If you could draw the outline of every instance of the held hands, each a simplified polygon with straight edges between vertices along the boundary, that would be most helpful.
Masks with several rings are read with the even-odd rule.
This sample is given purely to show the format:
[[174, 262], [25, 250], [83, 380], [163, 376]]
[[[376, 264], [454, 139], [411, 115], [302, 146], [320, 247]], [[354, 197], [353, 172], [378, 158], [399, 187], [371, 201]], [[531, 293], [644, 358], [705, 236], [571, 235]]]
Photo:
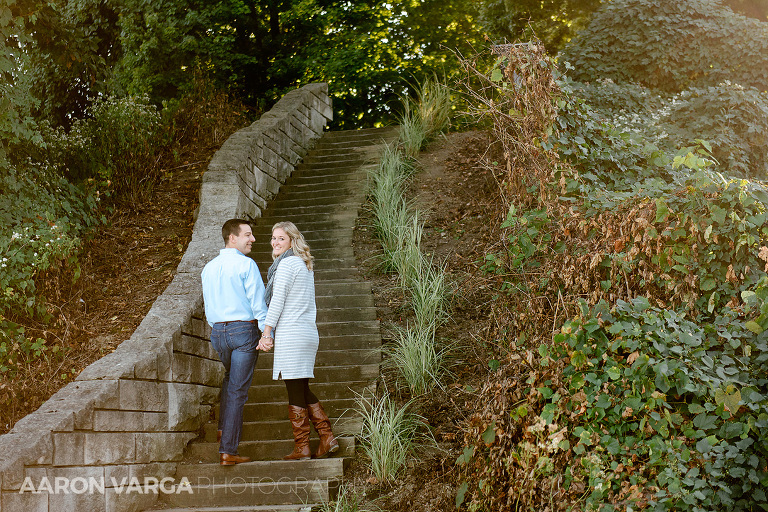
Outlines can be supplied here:
[[270, 336], [262, 334], [259, 343], [255, 349], [267, 352], [265, 351], [270, 351], [273, 347], [274, 343], [274, 339]]

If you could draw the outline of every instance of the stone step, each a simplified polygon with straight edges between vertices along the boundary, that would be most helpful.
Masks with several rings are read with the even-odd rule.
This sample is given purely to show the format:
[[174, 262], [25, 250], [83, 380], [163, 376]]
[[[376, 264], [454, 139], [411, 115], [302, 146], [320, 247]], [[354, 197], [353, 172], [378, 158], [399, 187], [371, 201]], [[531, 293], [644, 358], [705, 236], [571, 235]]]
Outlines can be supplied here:
[[333, 187], [308, 189], [285, 194], [281, 199], [270, 204], [270, 206], [278, 207], [282, 208], [287, 207], [301, 207], [309, 205], [326, 205], [347, 204], [357, 201], [359, 208], [359, 203], [365, 198], [366, 186], [358, 186], [354, 188], [340, 187], [336, 185]]
[[370, 283], [353, 279], [345, 280], [330, 282], [316, 282], [316, 297], [323, 296], [359, 295], [360, 294], [371, 293], [371, 287]]
[[[316, 259], [314, 268], [316, 285], [322, 279], [329, 279], [328, 275], [321, 275], [321, 272], [325, 272], [344, 269], [356, 269], [356, 259], [352, 256], [337, 258], [328, 258]], [[261, 258], [263, 259], [255, 259], [256, 262], [262, 275], [262, 279], [266, 284], [267, 271], [272, 262]], [[351, 270], [357, 276], [359, 271]], [[339, 275], [343, 278], [343, 273]]]
[[[313, 387], [319, 384], [330, 384], [342, 382], [351, 382], [374, 381], [378, 378], [379, 370], [379, 363], [372, 362], [367, 364], [354, 365], [350, 364], [341, 364], [334, 366], [322, 366], [316, 365], [314, 369], [314, 378], [310, 381]], [[259, 361], [255, 370], [252, 385], [256, 387], [277, 382], [272, 380], [273, 372], [272, 361], [262, 361], [263, 356], [259, 356]], [[371, 359], [377, 356], [380, 358], [380, 351], [368, 354]]]
[[358, 164], [365, 161], [365, 156], [362, 152], [350, 151], [341, 152], [335, 151], [331, 151], [327, 152], [321, 151], [316, 152], [312, 151], [305, 156], [299, 165], [303, 166], [326, 165], [337, 165], [335, 164], [348, 165], [352, 163]]
[[317, 355], [331, 351], [338, 350], [342, 351], [359, 350], [363, 351], [370, 350], [380, 350], [381, 346], [381, 341], [380, 332], [373, 334], [359, 334], [331, 335], [320, 337], [320, 347]]
[[315, 179], [327, 177], [347, 176], [360, 171], [360, 167], [366, 163], [362, 160], [358, 160], [353, 162], [329, 162], [322, 164], [317, 163], [312, 165], [306, 164], [299, 164], [291, 174], [290, 179], [287, 183], [292, 184], [296, 180], [300, 181], [306, 179]]
[[[259, 441], [280, 439], [289, 440], [293, 439], [292, 427], [287, 415], [287, 405], [282, 419], [276, 419], [268, 421], [262, 420], [251, 422], [244, 422], [242, 429], [242, 441]], [[358, 416], [355, 417], [349, 416], [340, 418], [329, 418], [335, 435], [353, 435], [360, 433], [362, 425], [362, 418]], [[205, 424], [205, 442], [216, 442], [217, 432], [217, 424], [213, 423]]]
[[197, 486], [193, 485], [190, 492], [163, 494], [160, 501], [169, 506], [178, 507], [195, 507], [201, 503], [216, 504], [220, 506], [239, 507], [238, 506], [304, 504], [310, 502], [327, 502], [335, 496], [339, 484], [338, 480], [298, 480], [276, 481], [242, 481], [236, 478], [221, 484], [203, 485]]
[[[375, 387], [375, 382], [367, 380], [348, 381], [341, 379], [339, 381], [328, 383], [318, 383], [312, 382], [311, 387], [314, 394], [322, 401], [344, 398], [350, 398], [354, 397], [356, 393], [362, 393], [370, 390]], [[285, 385], [279, 381], [273, 381], [271, 380], [266, 383], [251, 386], [248, 391], [248, 402], [278, 402], [282, 403], [287, 402]]]
[[279, 201], [297, 198], [302, 198], [316, 196], [322, 197], [334, 192], [343, 191], [352, 191], [365, 190], [368, 181], [365, 173], [356, 173], [353, 175], [348, 176], [328, 177], [323, 179], [298, 181], [300, 180], [289, 180], [280, 188]]
[[334, 309], [326, 308], [317, 311], [317, 322], [334, 322], [357, 321], [374, 321], [378, 318], [377, 313], [377, 309], [374, 307], [370, 307], [366, 308], [362, 307], [356, 308], [351, 307], [347, 308], [342, 308]]
[[[280, 460], [293, 450], [294, 443], [293, 439], [279, 439], [275, 440], [241, 441], [238, 448], [239, 455], [250, 457], [253, 460]], [[214, 463], [219, 461], [219, 442], [203, 442], [195, 441], [188, 445], [185, 455], [185, 463]], [[348, 457], [353, 456], [355, 444], [354, 437], [348, 436], [337, 437], [340, 447], [338, 451], [332, 454], [331, 458]], [[315, 452], [320, 441], [313, 432], [310, 442], [310, 449]]]
[[[322, 283], [340, 283], [348, 281], [352, 279], [360, 277], [360, 271], [357, 267], [347, 266], [340, 264], [327, 267], [320, 266], [314, 268], [315, 278], [315, 284], [316, 288]], [[261, 276], [265, 284], [267, 281], [267, 275], [268, 263], [259, 263], [259, 268], [262, 269]]]
[[[246, 403], [244, 410], [244, 421], [251, 422], [263, 420], [272, 420], [287, 419], [288, 415], [288, 410], [287, 395], [283, 387], [283, 395], [285, 398], [283, 402], [266, 402], [262, 403], [256, 402]], [[321, 402], [326, 413], [331, 417], [337, 418], [352, 415], [356, 415], [356, 405], [355, 398], [331, 399], [326, 399], [321, 397]], [[215, 416], [218, 417], [218, 405], [214, 409]]]
[[[317, 353], [315, 364], [316, 370], [321, 368], [330, 367], [336, 367], [340, 372], [342, 368], [363, 365], [376, 365], [380, 363], [381, 355], [380, 348], [358, 348], [350, 342], [348, 348], [343, 348], [332, 350], [327, 349], [327, 341], [323, 338], [320, 342], [320, 348]], [[260, 352], [258, 360], [258, 368], [272, 368], [274, 354], [271, 350], [270, 352]]]
[[[229, 479], [241, 478], [247, 481], [251, 479], [280, 481], [290, 478], [294, 478], [306, 480], [335, 479], [343, 477], [345, 459], [331, 457], [323, 459], [312, 459], [304, 461], [285, 461], [281, 460], [269, 461], [256, 461], [230, 466], [222, 466], [217, 463], [189, 464], [179, 464], [175, 478], [178, 481], [186, 477], [193, 485], [220, 484]], [[215, 441], [215, 428], [212, 435]]]
[[352, 140], [368, 140], [395, 139], [399, 133], [399, 127], [394, 126], [379, 128], [368, 128], [352, 130], [330, 131], [324, 133], [322, 137], [318, 142], [315, 147], [321, 144]]
[[306, 204], [302, 205], [297, 201], [296, 206], [276, 204], [263, 212], [265, 216], [274, 217], [283, 217], [293, 222], [294, 217], [313, 214], [317, 215], [330, 214], [340, 215], [349, 212], [354, 212], [356, 216], [362, 201], [362, 197], [356, 200], [344, 200], [334, 204]]
[[340, 268], [328, 269], [316, 269], [315, 271], [316, 283], [323, 282], [342, 282], [351, 278], [360, 277], [360, 270], [356, 267], [338, 267]]
[[359, 294], [353, 295], [349, 295], [334, 295], [316, 296], [316, 304], [319, 309], [331, 308], [350, 307], [374, 307], [374, 300], [371, 294]]
[[380, 334], [380, 326], [378, 320], [374, 321], [344, 322], [317, 322], [320, 339], [331, 336], [336, 336], [350, 334]]
[[321, 169], [316, 169], [312, 172], [304, 174], [295, 174], [291, 176], [281, 188], [281, 195], [284, 187], [288, 194], [304, 190], [310, 190], [316, 187], [338, 187], [344, 185], [348, 187], [365, 187], [368, 180], [369, 168], [366, 166], [358, 166], [357, 168], [351, 169], [346, 173], [342, 173], [324, 174]]

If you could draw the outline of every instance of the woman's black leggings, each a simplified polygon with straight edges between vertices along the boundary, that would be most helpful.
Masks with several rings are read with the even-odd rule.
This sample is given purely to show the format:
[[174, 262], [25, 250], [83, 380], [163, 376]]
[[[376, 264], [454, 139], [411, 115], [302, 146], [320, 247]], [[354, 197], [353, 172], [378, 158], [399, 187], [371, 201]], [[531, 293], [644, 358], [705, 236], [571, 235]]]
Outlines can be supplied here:
[[306, 408], [308, 404], [313, 404], [319, 402], [318, 398], [315, 396], [309, 388], [309, 378], [303, 378], [299, 379], [286, 379], [284, 380], [288, 394], [288, 400], [290, 405]]

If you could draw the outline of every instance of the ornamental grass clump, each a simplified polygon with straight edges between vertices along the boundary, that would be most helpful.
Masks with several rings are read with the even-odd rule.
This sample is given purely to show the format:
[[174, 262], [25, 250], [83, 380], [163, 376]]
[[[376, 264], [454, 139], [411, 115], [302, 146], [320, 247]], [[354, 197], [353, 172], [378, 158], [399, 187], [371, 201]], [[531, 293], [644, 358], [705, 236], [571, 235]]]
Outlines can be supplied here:
[[432, 258], [419, 252], [419, 261], [416, 278], [410, 280], [405, 284], [410, 296], [410, 302], [416, 318], [416, 324], [419, 329], [426, 329], [434, 332], [447, 320], [450, 304], [449, 285], [444, 266], [435, 266]]
[[423, 233], [423, 225], [419, 220], [419, 215], [417, 211], [413, 211], [405, 224], [400, 227], [399, 239], [390, 257], [392, 262], [394, 271], [398, 273], [400, 283], [403, 288], [407, 289], [411, 283], [419, 279], [422, 272], [422, 262], [421, 241]]
[[452, 107], [454, 103], [451, 92], [448, 86], [439, 82], [436, 78], [425, 80], [417, 90], [417, 98], [414, 103], [414, 107], [416, 114], [425, 130], [426, 139], [429, 140], [448, 129], [450, 125]]
[[341, 485], [334, 501], [323, 502], [319, 507], [320, 512], [373, 512], [379, 510], [378, 508], [371, 509], [364, 505], [362, 497], [347, 485]]
[[376, 479], [381, 482], [388, 482], [394, 479], [404, 467], [417, 445], [424, 441], [434, 441], [428, 433], [422, 432], [423, 418], [411, 411], [412, 401], [402, 405], [395, 403], [387, 393], [379, 397], [366, 398], [359, 394], [356, 399], [356, 408], [363, 419], [360, 435], [363, 452], [369, 460], [371, 469]]
[[385, 357], [383, 367], [393, 372], [397, 377], [397, 384], [403, 388], [407, 388], [411, 396], [416, 397], [423, 396], [430, 392], [436, 387], [443, 388], [443, 382], [450, 374], [450, 347], [438, 347], [433, 327], [421, 328], [405, 328], [393, 326], [394, 334], [392, 343], [384, 348]]
[[453, 105], [453, 101], [450, 89], [435, 78], [426, 80], [416, 88], [416, 99], [402, 98], [403, 114], [400, 119], [400, 142], [406, 155], [414, 158], [427, 142], [431, 140], [440, 133], [448, 129], [450, 125], [450, 117]]

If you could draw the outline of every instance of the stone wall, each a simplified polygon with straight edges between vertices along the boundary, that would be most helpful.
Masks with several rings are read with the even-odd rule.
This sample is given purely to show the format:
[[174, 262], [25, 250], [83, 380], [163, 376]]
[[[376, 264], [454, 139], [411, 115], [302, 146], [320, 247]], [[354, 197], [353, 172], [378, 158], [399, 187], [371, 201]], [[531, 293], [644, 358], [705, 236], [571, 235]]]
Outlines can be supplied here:
[[200, 206], [191, 241], [170, 285], [158, 299], [129, 340], [122, 342], [115, 351], [90, 365], [73, 381], [35, 411], [18, 422], [8, 434], [0, 436], [0, 512], [39, 511], [120, 512], [141, 510], [155, 504], [161, 492], [184, 492], [184, 488], [170, 480], [188, 442], [196, 437], [217, 399], [223, 368], [208, 340], [210, 329], [204, 319], [200, 274], [202, 267], [222, 249], [221, 226], [230, 217], [258, 217], [333, 116], [326, 84], [312, 84], [290, 92], [256, 122], [232, 135], [214, 156], [202, 180]]

